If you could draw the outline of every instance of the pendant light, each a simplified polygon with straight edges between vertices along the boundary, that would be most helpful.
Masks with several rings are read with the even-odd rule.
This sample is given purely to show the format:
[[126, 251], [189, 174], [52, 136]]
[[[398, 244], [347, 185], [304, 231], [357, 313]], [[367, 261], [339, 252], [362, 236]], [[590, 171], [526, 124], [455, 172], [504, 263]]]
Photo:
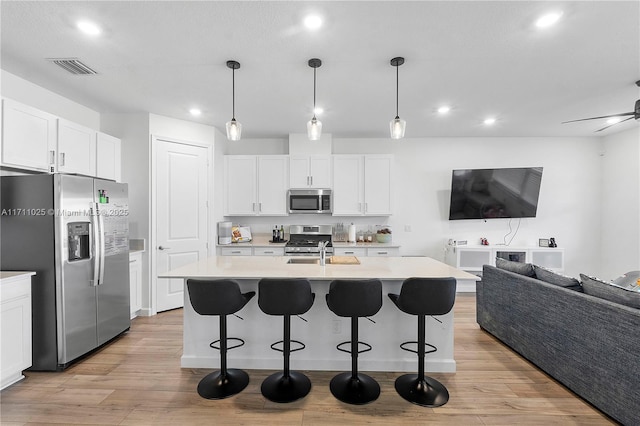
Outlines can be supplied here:
[[316, 106], [316, 69], [320, 67], [322, 63], [320, 59], [316, 58], [313, 58], [308, 61], [308, 65], [313, 68], [314, 76], [314, 84], [313, 107], [313, 117], [307, 124], [308, 139], [312, 140], [319, 140], [321, 136], [322, 130], [322, 123], [317, 119], [315, 114]]
[[242, 127], [241, 123], [237, 122], [235, 118], [235, 70], [240, 68], [240, 63], [234, 60], [230, 60], [226, 62], [227, 67], [232, 69], [232, 119], [226, 123], [226, 128], [227, 136], [228, 140], [232, 141], [236, 141], [240, 140], [241, 136]]
[[401, 139], [404, 137], [406, 126], [406, 121], [400, 118], [398, 112], [398, 90], [399, 84], [398, 71], [398, 67], [404, 63], [404, 57], [396, 57], [390, 60], [390, 64], [396, 68], [396, 115], [394, 119], [390, 121], [390, 134], [392, 139]]

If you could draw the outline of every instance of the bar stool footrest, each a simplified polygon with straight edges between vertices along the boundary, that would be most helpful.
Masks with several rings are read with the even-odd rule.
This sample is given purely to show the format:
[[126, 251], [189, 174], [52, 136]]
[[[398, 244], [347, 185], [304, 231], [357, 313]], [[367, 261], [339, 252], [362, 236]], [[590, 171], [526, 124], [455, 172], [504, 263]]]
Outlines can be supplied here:
[[[416, 350], [409, 348], [405, 347], [405, 345], [413, 344], [417, 346], [419, 342], [415, 341], [406, 341], [408, 342], [403, 342], [400, 346], [403, 350], [417, 354], [420, 353]], [[428, 343], [425, 343], [425, 347], [427, 347], [431, 349], [425, 351], [425, 355], [431, 353], [435, 352], [437, 351], [437, 347]]]
[[[228, 337], [226, 341], [238, 341], [241, 343], [232, 346], [228, 346], [226, 350], [230, 350], [243, 346], [245, 343], [244, 339], [232, 337]], [[217, 350], [221, 350], [219, 346], [215, 346], [221, 341], [221, 338], [210, 343], [210, 347]]]
[[[290, 352], [294, 352], [302, 350], [306, 348], [306, 345], [302, 342], [295, 340], [291, 339], [289, 343], [295, 343], [301, 346], [298, 346], [300, 347], [290, 349]], [[274, 343], [269, 347], [274, 350], [280, 352], [284, 352], [284, 350], [276, 347], [275, 346], [279, 344], [283, 344], [285, 340], [281, 340]]]
[[[357, 341], [358, 345], [364, 345], [365, 347], [366, 348], [362, 350], [358, 350], [358, 354], [370, 351], [372, 350], [372, 346], [365, 342]], [[352, 341], [346, 341], [341, 343], [336, 346], [336, 349], [343, 352], [351, 354], [351, 350], [341, 348], [341, 346], [349, 344], [350, 346], [351, 342]]]

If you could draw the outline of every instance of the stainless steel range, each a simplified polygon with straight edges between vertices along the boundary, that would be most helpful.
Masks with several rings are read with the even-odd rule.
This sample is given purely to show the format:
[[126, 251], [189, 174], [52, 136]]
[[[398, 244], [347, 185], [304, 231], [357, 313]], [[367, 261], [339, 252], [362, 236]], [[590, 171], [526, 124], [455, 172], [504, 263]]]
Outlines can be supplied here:
[[290, 225], [289, 240], [285, 246], [285, 255], [299, 255], [316, 256], [320, 255], [320, 243], [326, 244], [326, 252], [327, 256], [333, 255], [334, 249], [332, 243], [332, 225]]

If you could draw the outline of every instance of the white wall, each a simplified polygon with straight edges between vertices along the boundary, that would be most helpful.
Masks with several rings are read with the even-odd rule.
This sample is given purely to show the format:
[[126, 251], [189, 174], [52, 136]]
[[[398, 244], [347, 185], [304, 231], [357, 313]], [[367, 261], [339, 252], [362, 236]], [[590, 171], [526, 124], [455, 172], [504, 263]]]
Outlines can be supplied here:
[[603, 139], [602, 160], [602, 176], [603, 190], [599, 203], [602, 210], [602, 220], [600, 228], [601, 238], [601, 252], [602, 266], [598, 272], [600, 277], [606, 279], [612, 279], [626, 272], [634, 270], [640, 270], [640, 128], [636, 127], [629, 130], [609, 136]]
[[1, 80], [0, 89], [2, 97], [6, 97], [41, 110], [96, 130], [100, 130], [100, 115], [98, 112], [64, 97], [3, 70], [0, 70], [0, 78]]
[[[511, 245], [537, 246], [539, 238], [555, 237], [559, 246], [566, 249], [565, 272], [573, 276], [585, 271], [595, 274], [600, 271], [600, 233], [601, 213], [598, 204], [601, 192], [601, 144], [598, 138], [427, 138], [392, 141], [388, 139], [333, 139], [333, 154], [394, 153], [394, 216], [365, 218], [299, 215], [284, 217], [232, 217], [233, 222], [252, 226], [255, 232], [268, 232], [277, 224], [321, 223], [354, 222], [360, 229], [384, 223], [393, 226], [393, 241], [401, 245], [401, 255], [424, 255], [444, 260], [444, 244], [449, 238], [464, 239], [476, 245], [481, 237], [487, 238], [492, 245], [503, 243], [509, 231], [509, 219], [448, 221], [448, 214], [452, 169], [471, 168], [542, 166], [544, 170], [537, 218], [521, 219], [518, 233], [509, 235], [507, 242], [513, 237]], [[242, 141], [225, 153], [241, 153], [286, 154], [286, 140], [274, 141], [264, 144], [259, 140]], [[514, 219], [510, 222], [514, 232], [519, 221]], [[410, 232], [405, 232], [405, 226], [411, 228]]]

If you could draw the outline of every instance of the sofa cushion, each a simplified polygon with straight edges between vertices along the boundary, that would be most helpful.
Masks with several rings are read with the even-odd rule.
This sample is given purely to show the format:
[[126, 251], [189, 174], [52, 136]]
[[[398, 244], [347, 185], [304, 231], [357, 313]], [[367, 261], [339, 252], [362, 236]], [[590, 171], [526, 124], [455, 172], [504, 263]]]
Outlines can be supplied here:
[[536, 278], [545, 282], [567, 288], [571, 288], [576, 289], [580, 286], [580, 282], [575, 278], [560, 274], [546, 268], [537, 265], [533, 265], [534, 270]]
[[614, 284], [624, 288], [636, 291], [640, 291], [640, 271], [631, 271], [624, 274], [617, 278], [612, 281]]
[[534, 269], [532, 264], [512, 261], [496, 257], [496, 266], [497, 268], [516, 273], [526, 276], [531, 277], [535, 277]]
[[640, 292], [626, 289], [618, 286], [611, 282], [607, 282], [594, 277], [591, 277], [583, 274], [579, 274], [582, 280], [582, 285], [584, 293], [624, 305], [640, 309]]

